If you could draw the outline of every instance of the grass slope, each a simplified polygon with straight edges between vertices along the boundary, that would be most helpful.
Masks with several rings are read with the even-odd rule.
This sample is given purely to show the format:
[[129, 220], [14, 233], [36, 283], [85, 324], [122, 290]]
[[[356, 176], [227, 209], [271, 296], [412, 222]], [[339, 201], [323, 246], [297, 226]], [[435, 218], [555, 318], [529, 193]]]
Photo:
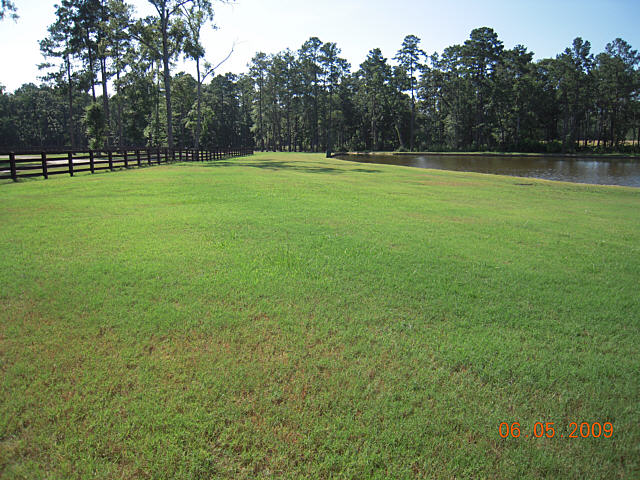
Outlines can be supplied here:
[[[0, 478], [485, 478], [632, 478], [640, 475], [640, 294], [640, 190], [341, 162], [316, 155], [263, 154], [214, 164], [184, 165], [0, 185]], [[568, 439], [570, 422], [613, 422], [614, 438]], [[555, 422], [556, 438], [524, 438], [537, 422]], [[500, 422], [521, 422], [523, 437], [503, 439], [497, 433]]]

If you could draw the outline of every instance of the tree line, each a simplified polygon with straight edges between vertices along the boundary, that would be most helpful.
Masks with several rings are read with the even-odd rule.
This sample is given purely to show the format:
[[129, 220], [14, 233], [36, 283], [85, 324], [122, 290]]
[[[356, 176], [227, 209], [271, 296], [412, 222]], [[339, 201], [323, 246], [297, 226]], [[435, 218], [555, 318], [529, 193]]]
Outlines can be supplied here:
[[[62, 0], [56, 7], [56, 18], [39, 44], [45, 60], [40, 66], [43, 76], [40, 85], [29, 83], [8, 94], [0, 85], [0, 148], [139, 146], [161, 146], [171, 148], [190, 148], [244, 145], [264, 150], [311, 151], [387, 150], [426, 151], [497, 150], [551, 152], [640, 150], [640, 56], [625, 40], [615, 39], [599, 54], [592, 53], [590, 43], [579, 38], [555, 58], [533, 61], [533, 53], [521, 44], [507, 50], [494, 30], [486, 27], [474, 29], [466, 41], [430, 55], [423, 50], [419, 37], [407, 35], [392, 60], [385, 58], [380, 49], [373, 49], [355, 71], [335, 44], [312, 37], [298, 49], [271, 54], [258, 52], [249, 63], [247, 73], [218, 75], [207, 59], [200, 32], [213, 26], [213, 2], [206, 0], [148, 0], [157, 14], [134, 19], [132, 7], [121, 0]], [[195, 74], [175, 71], [175, 61], [181, 57], [191, 60]]]
[[392, 61], [384, 57], [380, 49], [373, 49], [353, 73], [336, 45], [311, 38], [296, 52], [286, 51], [271, 55], [259, 53], [252, 60], [249, 73], [254, 83], [254, 130], [256, 144], [262, 149], [320, 151], [331, 148], [342, 151], [365, 150], [447, 151], [490, 150], [534, 152], [615, 151], [640, 151], [640, 56], [628, 43], [619, 38], [606, 45], [605, 52], [593, 55], [589, 41], [578, 38], [556, 58], [533, 61], [533, 54], [521, 45], [506, 50], [493, 29], [484, 27], [473, 30], [464, 44], [450, 46], [441, 53], [425, 54], [418, 36], [406, 36]]

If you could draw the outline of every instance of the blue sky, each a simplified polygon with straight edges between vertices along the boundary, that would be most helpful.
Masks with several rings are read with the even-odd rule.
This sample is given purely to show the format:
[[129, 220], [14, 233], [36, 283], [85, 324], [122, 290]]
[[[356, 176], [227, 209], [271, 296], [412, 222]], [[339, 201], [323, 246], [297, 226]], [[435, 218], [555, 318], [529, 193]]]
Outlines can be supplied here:
[[[208, 59], [213, 63], [227, 54], [232, 45], [236, 44], [234, 55], [217, 73], [229, 71], [240, 73], [246, 71], [246, 65], [256, 51], [271, 53], [287, 48], [296, 49], [311, 36], [317, 36], [323, 41], [335, 41], [342, 50], [342, 55], [356, 68], [371, 48], [381, 48], [385, 56], [392, 59], [406, 34], [414, 34], [422, 39], [422, 47], [429, 53], [440, 52], [449, 45], [464, 42], [473, 28], [486, 26], [494, 28], [507, 48], [522, 44], [535, 53], [537, 59], [553, 56], [565, 49], [577, 35], [591, 41], [593, 53], [602, 51], [606, 43], [619, 36], [640, 50], [640, 30], [637, 26], [640, 13], [640, 0], [464, 0], [460, 1], [418, 0], [237, 0], [233, 5], [216, 4], [218, 30], [207, 32], [204, 39]], [[38, 72], [36, 64], [42, 61], [37, 42], [46, 35], [46, 27], [54, 21], [54, 2], [38, 0], [14, 0], [21, 17], [17, 23], [5, 19], [0, 25], [0, 83], [12, 91], [24, 83], [37, 80]], [[146, 0], [131, 0], [140, 17], [153, 12]], [[194, 70], [190, 63], [179, 63], [178, 69], [188, 71]]]

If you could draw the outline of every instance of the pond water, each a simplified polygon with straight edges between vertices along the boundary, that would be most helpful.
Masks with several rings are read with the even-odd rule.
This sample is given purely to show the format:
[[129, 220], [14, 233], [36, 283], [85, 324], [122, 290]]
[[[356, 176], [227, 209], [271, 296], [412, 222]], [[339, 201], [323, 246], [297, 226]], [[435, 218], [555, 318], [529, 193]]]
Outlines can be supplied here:
[[390, 155], [376, 154], [374, 155], [336, 155], [337, 159], [359, 162], [408, 166], [422, 168], [472, 172], [536, 178], [551, 180], [593, 184], [640, 187], [640, 161], [636, 160], [597, 158], [579, 157], [525, 156], [467, 155], [414, 154]]

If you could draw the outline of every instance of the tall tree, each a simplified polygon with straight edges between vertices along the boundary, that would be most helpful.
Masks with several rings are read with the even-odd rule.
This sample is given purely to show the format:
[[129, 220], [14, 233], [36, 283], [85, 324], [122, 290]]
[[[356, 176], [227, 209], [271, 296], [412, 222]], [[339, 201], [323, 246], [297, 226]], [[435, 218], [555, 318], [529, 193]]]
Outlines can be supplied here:
[[598, 96], [602, 113], [602, 125], [601, 129], [606, 143], [613, 147], [618, 146], [625, 140], [628, 131], [633, 123], [633, 116], [636, 109], [634, 104], [638, 102], [638, 96], [640, 92], [640, 87], [637, 68], [640, 63], [640, 55], [624, 40], [618, 38], [607, 44], [604, 52], [597, 56], [596, 76]]
[[[196, 129], [190, 129], [190, 122], [189, 115], [196, 100], [196, 80], [189, 74], [182, 72], [173, 77], [173, 93], [175, 121], [175, 134], [177, 146], [181, 149], [188, 147], [194, 144], [194, 138], [197, 133]], [[191, 131], [191, 130], [193, 130], [193, 137]]]
[[115, 74], [115, 80], [114, 84], [116, 91], [116, 117], [118, 144], [120, 147], [124, 147], [124, 138], [123, 103], [121, 98], [122, 76], [129, 65], [133, 64], [136, 55], [133, 40], [129, 30], [132, 24], [132, 15], [133, 7], [125, 3], [121, 0], [108, 0], [108, 7], [109, 14], [106, 31], [106, 40], [109, 48], [108, 52], [112, 63], [112, 69]]
[[[185, 39], [184, 50], [187, 57], [193, 59], [196, 64], [197, 96], [197, 109], [196, 113], [197, 119], [197, 124], [195, 132], [195, 149], [199, 149], [202, 118], [202, 86], [207, 77], [212, 74], [223, 64], [230, 58], [234, 50], [235, 44], [231, 49], [227, 56], [216, 65], [214, 66], [204, 61], [204, 71], [201, 71], [201, 63], [205, 56], [205, 49], [201, 42], [201, 32], [203, 27], [209, 22], [213, 22], [213, 10], [209, 8], [202, 2], [197, 1], [189, 5], [184, 5], [182, 13], [187, 25], [187, 35]], [[216, 25], [212, 23], [211, 28], [216, 29]]]
[[306, 41], [298, 51], [302, 84], [304, 91], [304, 98], [307, 100], [306, 105], [306, 119], [310, 128], [311, 134], [311, 150], [317, 153], [319, 146], [319, 141], [320, 137], [319, 128], [319, 122], [320, 84], [319, 86], [321, 71], [320, 60], [322, 43], [318, 37], [312, 37]]
[[453, 45], [445, 49], [441, 55], [435, 55], [431, 57], [432, 68], [428, 71], [429, 75], [423, 74], [425, 78], [421, 90], [421, 94], [424, 106], [432, 104], [435, 112], [436, 132], [437, 145], [441, 145], [450, 150], [456, 150], [470, 148], [473, 142], [472, 130], [474, 113], [472, 106], [474, 94], [474, 89], [464, 63], [464, 47], [460, 45]]
[[365, 61], [361, 64], [358, 73], [358, 77], [360, 81], [359, 91], [359, 95], [361, 99], [361, 105], [368, 122], [369, 132], [369, 142], [367, 142], [371, 150], [379, 150], [384, 142], [381, 141], [381, 134], [384, 135], [384, 131], [382, 123], [385, 118], [385, 97], [388, 93], [389, 83], [391, 79], [391, 69], [379, 48], [370, 51]]
[[[156, 21], [161, 40], [161, 57], [163, 69], [163, 77], [165, 94], [167, 130], [167, 140], [169, 149], [173, 150], [174, 146], [171, 93], [171, 60], [181, 51], [181, 46], [184, 36], [184, 31], [177, 18], [182, 14], [182, 8], [186, 5], [191, 4], [196, 0], [147, 0], [155, 9], [157, 13]], [[210, 2], [202, 1], [204, 9], [211, 8]]]
[[190, 8], [195, 6], [196, 11], [204, 18], [213, 18], [213, 8], [211, 0], [147, 0], [155, 9], [157, 14], [156, 19], [161, 39], [161, 53], [166, 106], [167, 132], [167, 140], [170, 151], [174, 147], [171, 95], [171, 60], [181, 51], [184, 39], [188, 34], [183, 23], [185, 12], [194, 11]]
[[46, 77], [63, 85], [65, 77], [66, 79], [68, 118], [68, 132], [70, 144], [72, 149], [76, 147], [76, 135], [75, 135], [73, 91], [74, 79], [72, 76], [72, 63], [73, 47], [71, 42], [74, 26], [74, 18], [70, 2], [66, 0], [63, 0], [60, 5], [56, 5], [56, 21], [48, 28], [49, 36], [40, 41], [40, 50], [45, 58], [56, 58], [62, 60], [59, 65], [44, 63], [38, 66], [42, 69], [57, 68]]
[[253, 89], [253, 81], [249, 75], [244, 74], [239, 76], [237, 83], [237, 90], [240, 112], [240, 117], [239, 132], [240, 144], [244, 146], [254, 146], [255, 142], [251, 133], [251, 128], [253, 124], [252, 115]]
[[213, 19], [212, 10], [201, 9], [201, 2], [195, 2], [188, 6], [183, 6], [183, 14], [187, 24], [188, 30], [184, 50], [186, 55], [195, 61], [196, 65], [197, 97], [197, 104], [195, 136], [195, 149], [198, 150], [200, 146], [200, 134], [202, 126], [202, 85], [205, 79], [213, 71], [207, 67], [204, 76], [201, 72], [201, 62], [205, 54], [205, 50], [201, 43], [201, 31], [206, 22]]
[[328, 122], [326, 130], [326, 141], [327, 157], [331, 157], [332, 152], [333, 132], [333, 115], [334, 93], [344, 75], [348, 73], [350, 66], [348, 62], [344, 59], [339, 57], [341, 51], [335, 43], [324, 43], [321, 48], [320, 63], [322, 67], [325, 80], [328, 90]]
[[409, 82], [409, 89], [411, 93], [411, 109], [410, 132], [410, 150], [414, 151], [415, 127], [415, 116], [416, 108], [415, 91], [417, 87], [417, 74], [421, 68], [421, 59], [426, 55], [424, 51], [419, 48], [420, 43], [420, 39], [413, 35], [409, 35], [404, 38], [402, 45], [395, 58], [407, 74]]
[[96, 101], [96, 59], [98, 44], [97, 39], [100, 19], [99, 18], [99, 2], [92, 0], [77, 0], [72, 2], [74, 10], [75, 24], [71, 41], [77, 54], [83, 61], [88, 69], [87, 73], [91, 86], [92, 97], [94, 102]]
[[268, 59], [266, 54], [262, 52], [258, 52], [253, 58], [250, 64], [250, 75], [258, 89], [257, 96], [257, 123], [258, 137], [261, 150], [264, 151], [265, 147], [264, 115], [264, 88], [266, 79], [268, 64]]
[[282, 92], [282, 101], [285, 109], [286, 135], [286, 143], [288, 151], [292, 151], [293, 119], [295, 108], [295, 92], [297, 84], [298, 68], [298, 63], [293, 52], [287, 49], [280, 54], [281, 60]]
[[521, 45], [517, 45], [513, 49], [504, 51], [495, 73], [493, 93], [491, 101], [492, 107], [496, 113], [495, 118], [494, 128], [502, 148], [512, 148], [519, 149], [523, 144], [523, 130], [527, 139], [531, 137], [530, 125], [531, 117], [536, 115], [535, 100], [537, 85], [532, 74], [534, 70], [532, 62], [533, 54]]
[[593, 57], [590, 52], [591, 44], [579, 37], [574, 40], [571, 48], [567, 48], [563, 53], [557, 56], [551, 67], [550, 73], [557, 86], [556, 90], [557, 100], [561, 107], [561, 139], [565, 150], [573, 151], [577, 144], [581, 124], [584, 120], [590, 98], [587, 87], [591, 72], [593, 61]]
[[483, 27], [472, 30], [470, 37], [464, 44], [462, 52], [462, 58], [474, 89], [474, 99], [472, 107], [475, 115], [473, 133], [473, 142], [475, 148], [483, 147], [490, 142], [489, 134], [490, 130], [489, 126], [491, 113], [487, 107], [491, 94], [493, 75], [503, 50], [503, 45], [495, 31], [491, 28]]

